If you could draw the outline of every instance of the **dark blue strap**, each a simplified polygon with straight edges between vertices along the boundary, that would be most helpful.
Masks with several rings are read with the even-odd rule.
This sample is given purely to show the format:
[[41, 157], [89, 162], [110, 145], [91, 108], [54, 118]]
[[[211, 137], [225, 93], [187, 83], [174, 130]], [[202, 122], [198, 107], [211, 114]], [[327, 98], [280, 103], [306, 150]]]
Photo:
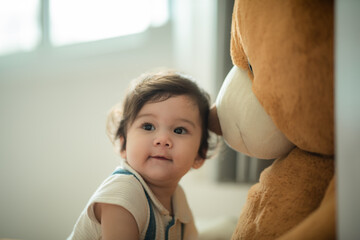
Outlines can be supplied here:
[[[171, 221], [168, 224], [166, 228], [165, 236], [165, 240], [168, 240], [169, 236], [169, 231], [171, 227], [175, 224], [175, 221], [174, 216]], [[181, 223], [181, 239], [184, 239], [184, 223]]]
[[168, 224], [166, 228], [165, 235], [165, 240], [168, 240], [169, 230], [174, 224], [175, 223], [174, 216], [172, 219]]
[[[146, 233], [145, 240], [155, 240], [156, 232], [156, 224], [153, 210], [150, 198], [148, 194], [145, 189], [144, 189], [150, 210], [150, 219], [148, 227]], [[127, 170], [123, 169], [118, 169], [112, 174], [119, 174], [132, 175], [138, 180], [139, 180], [134, 174]]]

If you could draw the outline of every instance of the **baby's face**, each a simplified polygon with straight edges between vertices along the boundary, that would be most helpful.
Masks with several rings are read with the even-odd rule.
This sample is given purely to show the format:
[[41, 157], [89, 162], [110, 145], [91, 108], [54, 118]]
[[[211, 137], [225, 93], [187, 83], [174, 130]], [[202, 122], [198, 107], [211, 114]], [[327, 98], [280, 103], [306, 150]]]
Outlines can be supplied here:
[[128, 129], [127, 134], [126, 149], [121, 152], [122, 157], [126, 159], [129, 165], [137, 171], [148, 183], [157, 184], [177, 184], [181, 177], [193, 167], [196, 168], [200, 167], [204, 160], [198, 154], [202, 133], [201, 120], [198, 107], [190, 97], [183, 95], [172, 97], [164, 101], [145, 104], [140, 111], [134, 121]]

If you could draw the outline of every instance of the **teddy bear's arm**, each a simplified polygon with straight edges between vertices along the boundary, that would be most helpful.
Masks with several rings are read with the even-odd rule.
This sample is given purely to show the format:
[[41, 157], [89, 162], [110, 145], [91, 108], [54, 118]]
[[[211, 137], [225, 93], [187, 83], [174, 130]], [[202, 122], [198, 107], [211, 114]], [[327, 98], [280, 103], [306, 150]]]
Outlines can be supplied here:
[[327, 191], [323, 200], [319, 208], [310, 215], [301, 223], [277, 240], [285, 240], [289, 239], [294, 240], [308, 239], [327, 240], [334, 239], [336, 226], [335, 219], [336, 214], [335, 187], [335, 178], [334, 176], [328, 187]]

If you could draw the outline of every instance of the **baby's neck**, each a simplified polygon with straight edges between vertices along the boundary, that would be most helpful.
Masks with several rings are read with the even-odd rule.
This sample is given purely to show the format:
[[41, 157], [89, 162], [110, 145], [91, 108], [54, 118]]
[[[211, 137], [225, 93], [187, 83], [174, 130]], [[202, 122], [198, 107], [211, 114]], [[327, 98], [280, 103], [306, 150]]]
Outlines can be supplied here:
[[149, 184], [148, 185], [154, 194], [163, 206], [168, 210], [170, 215], [172, 216], [173, 215], [172, 198], [177, 186], [173, 187], [166, 187]]

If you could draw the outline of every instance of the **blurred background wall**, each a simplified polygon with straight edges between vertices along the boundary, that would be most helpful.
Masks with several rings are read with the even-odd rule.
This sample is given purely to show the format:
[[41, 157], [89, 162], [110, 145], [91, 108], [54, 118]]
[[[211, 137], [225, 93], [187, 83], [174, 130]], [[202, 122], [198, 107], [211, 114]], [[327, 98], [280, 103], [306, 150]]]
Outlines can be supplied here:
[[[0, 238], [34, 239], [65, 239], [71, 231], [76, 220], [93, 192], [118, 164], [119, 157], [114, 153], [112, 146], [105, 133], [105, 123], [108, 110], [116, 103], [121, 100], [130, 80], [146, 71], [162, 68], [174, 68], [194, 76], [198, 83], [210, 93], [214, 102], [219, 87], [226, 73], [231, 66], [228, 47], [229, 43], [232, 1], [202, 0], [180, 0], [168, 1], [169, 19], [160, 26], [150, 27], [139, 33], [118, 37], [113, 37], [101, 40], [57, 45], [51, 42], [49, 21], [51, 17], [46, 9], [52, 1], [44, 1], [37, 1], [41, 28], [43, 32], [35, 47], [22, 51], [15, 51], [0, 55], [0, 190], [1, 197], [0, 212]], [[245, 201], [249, 185], [232, 183], [219, 183], [216, 178], [219, 159], [209, 159], [202, 169], [190, 172], [181, 183], [187, 193], [189, 201], [200, 229], [207, 229], [215, 222], [221, 222], [224, 218], [230, 233]], [[83, 14], [79, 11], [79, 19]]]

